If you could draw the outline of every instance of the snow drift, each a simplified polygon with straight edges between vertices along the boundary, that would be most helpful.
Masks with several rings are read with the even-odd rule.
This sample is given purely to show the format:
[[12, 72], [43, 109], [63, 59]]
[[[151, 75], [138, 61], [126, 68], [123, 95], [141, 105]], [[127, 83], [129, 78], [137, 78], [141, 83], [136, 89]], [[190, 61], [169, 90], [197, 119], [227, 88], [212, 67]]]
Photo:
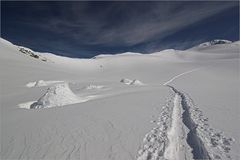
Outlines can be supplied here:
[[33, 103], [30, 107], [31, 109], [42, 108], [47, 108], [52, 107], [61, 106], [78, 103], [87, 101], [87, 99], [82, 99], [76, 96], [70, 89], [67, 83], [63, 83], [61, 84], [57, 84], [49, 88], [48, 89], [46, 93], [40, 98], [39, 98], [37, 102]]

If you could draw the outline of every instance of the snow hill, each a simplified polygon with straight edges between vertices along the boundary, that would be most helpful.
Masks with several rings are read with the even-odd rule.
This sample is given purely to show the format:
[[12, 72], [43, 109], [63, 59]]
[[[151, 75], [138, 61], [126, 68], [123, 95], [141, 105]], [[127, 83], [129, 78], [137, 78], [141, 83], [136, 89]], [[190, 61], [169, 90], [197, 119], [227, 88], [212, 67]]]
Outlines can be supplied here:
[[240, 159], [239, 151], [240, 147], [240, 130], [238, 126], [239, 118], [239, 57], [240, 43], [218, 40], [194, 47], [183, 51], [170, 49], [150, 54], [128, 53], [113, 55], [100, 55], [90, 59], [76, 59], [59, 56], [49, 53], [38, 53], [27, 48], [14, 45], [4, 39], [0, 39], [0, 72], [1, 90], [0, 95], [1, 103], [1, 150], [0, 155], [2, 159], [50, 159], [111, 160], [115, 159], [120, 160], [192, 159], [214, 159], [235, 160]]

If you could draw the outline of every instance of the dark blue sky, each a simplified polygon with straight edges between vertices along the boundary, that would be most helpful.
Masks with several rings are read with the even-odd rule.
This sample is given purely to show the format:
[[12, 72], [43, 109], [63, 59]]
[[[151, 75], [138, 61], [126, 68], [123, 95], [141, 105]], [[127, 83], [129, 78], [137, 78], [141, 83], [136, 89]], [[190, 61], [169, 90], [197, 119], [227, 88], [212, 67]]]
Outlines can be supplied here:
[[1, 37], [10, 41], [15, 44], [25, 46], [37, 51], [49, 52], [72, 57], [92, 57], [98, 54], [111, 53], [113, 54], [128, 51], [146, 53], [158, 51], [169, 48], [181, 49], [185, 49], [202, 42], [214, 39], [226, 39], [234, 41], [239, 40], [239, 1], [225, 2], [215, 2], [211, 1], [193, 2], [181, 1], [175, 2], [166, 2], [162, 1], [158, 2], [83, 2], [77, 1], [73, 2], [55, 1], [50, 2], [42, 1], [36, 2], [32, 1], [26, 2], [1, 1]]

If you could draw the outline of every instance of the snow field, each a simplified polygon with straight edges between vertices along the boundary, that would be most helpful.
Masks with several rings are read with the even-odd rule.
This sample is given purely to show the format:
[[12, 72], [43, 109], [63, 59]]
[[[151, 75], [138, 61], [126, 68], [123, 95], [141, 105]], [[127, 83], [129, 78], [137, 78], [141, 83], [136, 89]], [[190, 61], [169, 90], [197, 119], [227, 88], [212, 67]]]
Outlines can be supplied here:
[[[240, 158], [239, 151], [240, 144], [238, 140], [239, 131], [238, 126], [239, 119], [237, 114], [239, 97], [238, 91], [239, 75], [239, 42], [194, 48], [186, 51], [167, 50], [147, 55], [133, 53], [129, 54], [110, 56], [104, 56], [94, 59], [73, 59], [44, 53], [45, 62], [21, 53], [14, 45], [1, 40], [0, 46], [1, 52], [0, 60], [1, 64], [0, 72], [1, 84], [1, 159], [52, 159], [111, 160], [115, 159], [120, 160], [159, 160], [174, 159], [178, 156], [184, 159], [213, 159], [236, 160]], [[139, 80], [123, 79], [123, 83], [118, 82], [124, 77], [136, 77], [146, 85], [134, 85], [139, 84]], [[44, 80], [66, 80], [64, 81], [46, 81]], [[37, 109], [50, 107], [52, 109]], [[28, 81], [32, 82], [26, 86]]]

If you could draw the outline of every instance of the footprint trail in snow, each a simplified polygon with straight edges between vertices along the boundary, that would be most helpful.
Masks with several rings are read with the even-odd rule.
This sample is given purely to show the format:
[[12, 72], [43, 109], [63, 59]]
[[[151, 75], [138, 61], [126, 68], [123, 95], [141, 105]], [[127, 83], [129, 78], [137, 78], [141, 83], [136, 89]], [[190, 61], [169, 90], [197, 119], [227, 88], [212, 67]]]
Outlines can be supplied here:
[[[207, 120], [199, 109], [194, 103], [189, 95], [178, 90], [172, 86], [168, 85], [171, 82], [177, 78], [173, 78], [170, 80], [163, 84], [168, 87], [172, 90], [172, 95], [168, 99], [159, 116], [156, 127], [146, 134], [142, 144], [139, 149], [137, 157], [137, 160], [169, 160], [184, 159], [188, 160], [193, 159], [219, 159], [230, 160], [231, 158], [229, 154], [230, 149], [233, 139], [226, 137], [223, 133], [216, 130], [210, 127]], [[174, 77], [179, 77], [197, 70], [197, 69], [185, 72]]]

